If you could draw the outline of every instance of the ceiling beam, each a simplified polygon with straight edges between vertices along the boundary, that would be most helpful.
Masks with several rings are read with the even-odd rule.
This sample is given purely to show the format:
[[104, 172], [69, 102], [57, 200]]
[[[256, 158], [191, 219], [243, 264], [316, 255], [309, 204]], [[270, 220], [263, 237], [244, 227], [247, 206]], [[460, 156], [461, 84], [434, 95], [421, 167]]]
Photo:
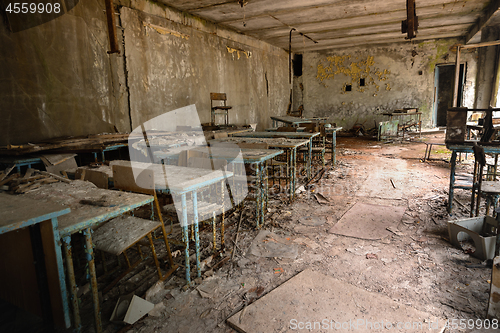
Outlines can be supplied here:
[[478, 33], [480, 33], [482, 28], [487, 25], [489, 21], [493, 16], [500, 6], [500, 0], [493, 0], [486, 8], [483, 14], [479, 18], [476, 23], [472, 26], [465, 37], [465, 42], [466, 44], [470, 42]]

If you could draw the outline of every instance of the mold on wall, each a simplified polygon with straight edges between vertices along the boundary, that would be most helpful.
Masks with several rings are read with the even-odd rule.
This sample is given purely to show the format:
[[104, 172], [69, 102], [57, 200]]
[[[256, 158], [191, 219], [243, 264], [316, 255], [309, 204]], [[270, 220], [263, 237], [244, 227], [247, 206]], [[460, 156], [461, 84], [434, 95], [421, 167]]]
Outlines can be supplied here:
[[[450, 48], [459, 41], [455, 39], [438, 40], [434, 40], [417, 43], [411, 43], [383, 45], [366, 49], [361, 47], [318, 52], [304, 53], [304, 70], [302, 74], [304, 114], [308, 116], [327, 116], [330, 122], [349, 129], [355, 124], [361, 124], [366, 128], [376, 127], [377, 122], [387, 120], [381, 113], [403, 108], [418, 108], [422, 113], [423, 127], [433, 127], [434, 82], [436, 65], [445, 64], [454, 64], [455, 54]], [[464, 86], [463, 101], [464, 106], [472, 107], [476, 72], [476, 50], [462, 53], [462, 63], [467, 63], [466, 81]]]

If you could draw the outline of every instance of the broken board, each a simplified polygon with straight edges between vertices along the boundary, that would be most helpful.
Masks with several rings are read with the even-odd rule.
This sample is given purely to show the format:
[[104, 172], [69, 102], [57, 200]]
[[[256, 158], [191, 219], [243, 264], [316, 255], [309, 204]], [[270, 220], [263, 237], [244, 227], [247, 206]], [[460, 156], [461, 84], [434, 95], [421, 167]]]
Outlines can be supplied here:
[[397, 206], [387, 206], [362, 203], [358, 202], [342, 216], [342, 217], [329, 231], [329, 233], [351, 237], [370, 240], [378, 240], [392, 234], [386, 229], [390, 227], [396, 227], [401, 220], [407, 207]]
[[396, 302], [384, 295], [373, 293], [323, 274], [307, 269], [234, 315], [227, 320], [228, 324], [239, 332], [290, 332], [300, 330], [319, 332], [341, 331], [346, 332], [362, 332], [385, 331], [392, 326], [391, 332], [436, 332], [444, 332], [445, 320]]

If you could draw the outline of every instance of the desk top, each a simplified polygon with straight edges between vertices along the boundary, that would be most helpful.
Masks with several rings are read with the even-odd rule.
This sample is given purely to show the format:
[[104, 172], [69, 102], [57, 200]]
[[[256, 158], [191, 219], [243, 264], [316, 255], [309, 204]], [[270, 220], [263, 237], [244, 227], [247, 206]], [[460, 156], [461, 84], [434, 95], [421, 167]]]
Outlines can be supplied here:
[[236, 137], [259, 138], [279, 138], [279, 137], [292, 139], [297, 138], [310, 138], [315, 137], [320, 135], [320, 132], [308, 133], [310, 132], [253, 132], [249, 133], [243, 133], [233, 134], [232, 137]]
[[70, 213], [70, 208], [59, 204], [42, 202], [19, 195], [0, 194], [0, 212], [2, 212], [2, 217], [0, 220], [0, 234], [26, 227], [44, 221]]
[[[158, 190], [168, 190], [169, 193], [176, 194], [181, 194], [197, 190], [233, 176], [232, 172], [217, 170], [212, 170], [197, 168], [193, 168], [170, 165], [143, 163], [141, 162], [133, 162], [133, 167], [136, 168], [153, 170], [154, 174], [155, 188]], [[113, 161], [110, 165], [118, 165], [131, 166], [131, 161]]]
[[293, 124], [294, 125], [300, 123], [313, 123], [325, 121], [329, 117], [319, 117], [303, 118], [291, 116], [271, 116], [272, 121], [273, 120], [278, 121], [289, 124]]
[[[230, 162], [245, 163], [260, 163], [266, 161], [275, 157], [283, 153], [283, 150], [271, 149], [238, 149], [216, 148], [198, 147], [190, 150], [203, 153], [210, 154], [210, 158], [215, 159], [225, 159]], [[239, 154], [241, 151], [241, 155]]]
[[[147, 204], [155, 200], [152, 196], [140, 194], [102, 189], [96, 187], [90, 182], [76, 180], [69, 183], [61, 182], [44, 185], [38, 189], [19, 196], [32, 201], [37, 200], [37, 207], [47, 206], [56, 204], [71, 209], [71, 212], [58, 218], [59, 224], [59, 229], [62, 237], [72, 234], [93, 226], [110, 219], [121, 215], [126, 212]], [[82, 200], [88, 203], [81, 203]]]
[[209, 140], [209, 144], [211, 145], [219, 143], [232, 143], [236, 144], [241, 143], [267, 143], [271, 148], [286, 149], [290, 149], [309, 144], [309, 139], [303, 140], [305, 139], [297, 139], [275, 138], [257, 138], [235, 137], [227, 137], [229, 138], [224, 138]]

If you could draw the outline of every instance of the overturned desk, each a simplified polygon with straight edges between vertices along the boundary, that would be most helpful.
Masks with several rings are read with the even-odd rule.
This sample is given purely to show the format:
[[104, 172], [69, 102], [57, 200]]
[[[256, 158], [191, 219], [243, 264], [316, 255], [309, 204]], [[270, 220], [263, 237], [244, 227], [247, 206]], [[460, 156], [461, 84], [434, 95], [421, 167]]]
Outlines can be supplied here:
[[[398, 126], [398, 135], [402, 131], [404, 139], [405, 132], [407, 132], [410, 128], [415, 127], [418, 131], [418, 132], [421, 137], [421, 127], [422, 123], [421, 118], [422, 112], [408, 110], [408, 112], [399, 112], [395, 111], [395, 112], [382, 113], [382, 115], [389, 117], [389, 121], [391, 121], [395, 118], [400, 120]], [[405, 123], [403, 118], [409, 118]]]

